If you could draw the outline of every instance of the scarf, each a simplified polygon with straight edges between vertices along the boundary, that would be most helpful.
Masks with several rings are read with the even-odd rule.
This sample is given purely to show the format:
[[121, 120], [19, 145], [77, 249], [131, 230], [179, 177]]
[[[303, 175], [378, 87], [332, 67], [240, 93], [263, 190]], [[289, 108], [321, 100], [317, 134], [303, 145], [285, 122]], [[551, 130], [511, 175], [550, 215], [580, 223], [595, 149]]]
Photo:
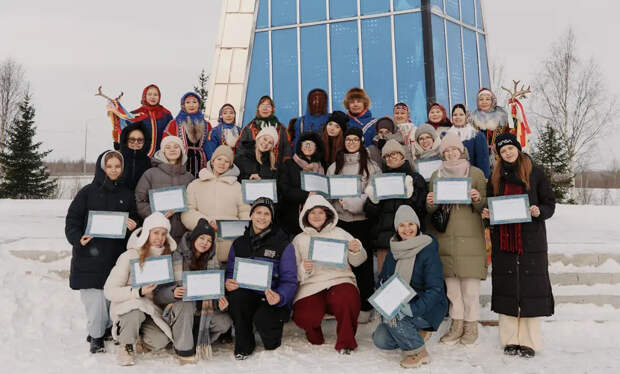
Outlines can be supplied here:
[[[500, 225], [500, 250], [508, 252], [516, 253], [520, 256], [523, 252], [521, 223]], [[504, 163], [501, 171], [503, 179], [505, 183], [504, 187], [503, 196], [522, 194], [525, 192], [524, 184], [516, 174], [515, 171], [517, 163], [510, 164], [508, 163]]]
[[324, 170], [322, 165], [318, 162], [309, 162], [303, 159], [296, 154], [293, 156], [293, 160], [303, 171], [308, 172], [312, 172], [317, 173], [324, 174]]
[[469, 140], [475, 137], [477, 133], [477, 130], [473, 128], [473, 126], [469, 123], [466, 124], [466, 125], [462, 127], [453, 126], [447, 131], [453, 133], [454, 133], [459, 136], [462, 142]]
[[139, 115], [131, 122], [138, 122], [143, 120], [147, 118], [147, 117], [156, 120], [161, 118], [170, 113], [167, 109], [160, 105], [160, 102], [154, 105], [150, 105], [146, 100], [146, 95], [147, 91], [151, 88], [155, 88], [158, 92], [161, 101], [161, 92], [157, 85], [151, 84], [146, 87], [143, 91], [141, 101], [142, 106], [132, 112]]
[[425, 234], [419, 234], [418, 236], [402, 241], [398, 241], [394, 236], [390, 241], [390, 249], [396, 261], [396, 266], [395, 271], [403, 280], [407, 285], [411, 284], [411, 280], [415, 263], [415, 258], [420, 251], [428, 245], [432, 243], [432, 238]]
[[[236, 144], [240, 134], [240, 128], [235, 124], [236, 116], [236, 112], [234, 108], [231, 104], [224, 104], [221, 108], [218, 115], [218, 124], [220, 127], [220, 145], [227, 145], [234, 148], [235, 144]], [[225, 107], [230, 107], [235, 114], [235, 120], [231, 123], [225, 123], [222, 117], [222, 112]]]
[[428, 150], [424, 150], [420, 144], [416, 141], [413, 145], [416, 160], [418, 159], [440, 158], [440, 142], [438, 138], [434, 140], [432, 148]]
[[470, 162], [462, 157], [461, 159], [450, 161], [444, 160], [441, 165], [439, 173], [440, 177], [455, 178], [463, 178], [468, 176], [470, 167]]

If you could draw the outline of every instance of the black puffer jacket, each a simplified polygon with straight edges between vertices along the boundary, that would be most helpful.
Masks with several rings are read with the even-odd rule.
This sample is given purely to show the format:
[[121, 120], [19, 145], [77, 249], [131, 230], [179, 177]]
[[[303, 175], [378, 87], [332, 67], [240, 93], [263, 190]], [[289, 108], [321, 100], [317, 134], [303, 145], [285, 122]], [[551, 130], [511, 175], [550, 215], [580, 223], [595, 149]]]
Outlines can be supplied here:
[[[300, 233], [299, 220], [300, 210], [310, 193], [301, 189], [301, 176], [302, 168], [291, 158], [286, 160], [283, 166], [278, 169], [277, 185], [279, 200], [279, 214], [278, 221], [284, 231], [292, 237]], [[320, 164], [323, 158], [323, 144], [319, 135], [313, 132], [306, 132], [299, 137], [296, 149], [296, 155], [307, 162], [316, 162]], [[301, 150], [301, 144], [307, 140], [312, 140], [316, 145], [316, 150], [310, 160], [305, 157]]]
[[[541, 169], [534, 165], [530, 177], [530, 188], [527, 192], [530, 205], [537, 205], [540, 209], [540, 216], [532, 219], [532, 223], [521, 223], [521, 230], [523, 251], [521, 255], [514, 253], [500, 250], [500, 226], [491, 226], [492, 256], [492, 304], [491, 308], [494, 312], [512, 316], [530, 317], [549, 316], [554, 313], [554, 300], [548, 272], [548, 251], [545, 220], [551, 218], [555, 209], [555, 199], [549, 179]], [[491, 180], [487, 185], [487, 197], [495, 197]], [[499, 196], [503, 195], [504, 187], [504, 177], [499, 188]]]
[[372, 242], [373, 248], [380, 249], [390, 249], [389, 240], [395, 234], [394, 225], [394, 220], [395, 214], [399, 206], [404, 205], [408, 205], [412, 207], [418, 216], [421, 223], [420, 231], [425, 232], [425, 214], [426, 216], [425, 203], [428, 190], [427, 185], [423, 177], [418, 173], [413, 171], [408, 161], [405, 160], [404, 164], [397, 168], [391, 169], [386, 165], [383, 166], [383, 173], [403, 173], [412, 177], [414, 190], [412, 196], [407, 199], [392, 199], [382, 200], [375, 204], [369, 199], [365, 199], [364, 210], [368, 217], [374, 220], [371, 231]]
[[270, 152], [261, 152], [261, 158], [262, 164], [257, 161], [255, 153], [255, 141], [250, 141], [240, 144], [243, 150], [242, 152], [238, 152], [234, 160], [234, 164], [239, 168], [240, 174], [237, 181], [241, 182], [242, 180], [249, 179], [252, 174], [257, 174], [262, 179], [276, 179], [278, 165], [276, 161], [276, 170], [271, 170], [270, 165]]
[[101, 160], [106, 151], [99, 156], [96, 163], [95, 176], [92, 183], [82, 188], [71, 203], [66, 216], [65, 233], [67, 240], [73, 246], [69, 280], [71, 289], [86, 289], [91, 288], [102, 289], [107, 278], [119, 255], [125, 251], [127, 239], [131, 233], [128, 229], [126, 239], [116, 239], [94, 238], [85, 246], [80, 245], [80, 239], [85, 233], [88, 220], [88, 212], [92, 210], [103, 211], [110, 211], [129, 212], [129, 216], [139, 224], [141, 222], [137, 214], [134, 194], [123, 184], [121, 180], [113, 181], [107, 178], [101, 166]]
[[135, 130], [144, 131], [139, 123], [130, 124], [123, 129], [120, 136], [120, 151], [124, 158], [123, 177], [124, 183], [132, 191], [134, 191], [139, 180], [145, 171], [151, 168], [151, 160], [148, 156], [147, 153], [151, 143], [150, 135], [143, 132], [145, 139], [143, 147], [139, 150], [133, 150], [128, 147], [127, 142], [129, 133]]

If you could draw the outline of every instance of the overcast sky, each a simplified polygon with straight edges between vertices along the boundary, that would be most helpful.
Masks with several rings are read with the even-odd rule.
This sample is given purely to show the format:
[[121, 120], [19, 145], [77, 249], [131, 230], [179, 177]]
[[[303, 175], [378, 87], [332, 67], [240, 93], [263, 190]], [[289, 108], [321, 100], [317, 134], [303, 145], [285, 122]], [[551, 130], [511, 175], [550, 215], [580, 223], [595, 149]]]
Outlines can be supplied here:
[[[138, 107], [142, 88], [150, 83], [157, 83], [163, 91], [162, 104], [176, 114], [179, 108], [178, 100], [184, 92], [191, 90], [202, 68], [210, 73], [222, 0], [190, 0], [179, 3], [161, 0], [139, 1], [108, 0], [104, 2], [68, 0], [0, 1], [0, 60], [10, 56], [24, 66], [37, 112], [38, 137], [47, 149], [53, 149], [49, 159], [80, 159], [83, 155], [85, 130], [88, 125], [88, 159], [93, 160], [103, 150], [110, 146], [110, 125], [105, 113], [105, 100], [93, 96], [98, 85], [103, 85], [104, 92], [111, 96], [124, 91], [123, 103], [128, 110]], [[489, 59], [504, 64], [506, 84], [513, 78], [531, 83], [543, 58], [548, 55], [550, 45], [572, 25], [577, 36], [579, 53], [586, 58], [593, 57], [601, 66], [612, 94], [620, 96], [620, 71], [617, 67], [620, 56], [617, 47], [620, 26], [616, 18], [620, 11], [620, 2], [613, 0], [519, 0], [485, 0], [484, 5], [489, 42]], [[600, 165], [605, 166], [614, 156], [620, 159], [620, 132], [616, 131], [600, 144]]]

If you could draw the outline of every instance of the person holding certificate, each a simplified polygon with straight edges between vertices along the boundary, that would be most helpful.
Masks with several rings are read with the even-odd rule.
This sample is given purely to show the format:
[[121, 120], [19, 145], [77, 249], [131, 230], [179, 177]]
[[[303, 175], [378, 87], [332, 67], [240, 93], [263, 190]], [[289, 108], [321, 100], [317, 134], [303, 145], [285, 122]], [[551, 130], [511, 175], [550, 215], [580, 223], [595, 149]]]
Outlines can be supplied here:
[[[466, 150], [459, 136], [450, 130], [441, 141], [442, 164], [439, 170], [434, 172], [431, 178], [431, 190], [428, 194], [426, 208], [429, 214], [436, 214], [438, 209], [446, 209], [450, 215], [444, 233], [430, 225], [428, 231], [437, 237], [439, 244], [439, 253], [443, 266], [443, 274], [445, 278], [450, 308], [451, 327], [440, 341], [447, 344], [472, 344], [478, 339], [478, 332], [480, 281], [486, 279], [488, 273], [484, 232], [484, 227], [480, 213], [486, 204], [486, 181], [482, 171], [468, 162], [466, 155]], [[471, 178], [471, 188], [469, 194], [472, 204], [440, 205], [434, 203], [434, 180], [445, 177], [452, 178]]]
[[308, 132], [299, 136], [296, 152], [292, 159], [287, 159], [282, 167], [279, 169], [277, 181], [279, 196], [279, 222], [281, 222], [283, 229], [292, 237], [301, 232], [298, 222], [299, 220], [299, 210], [311, 193], [303, 190], [302, 189], [301, 172], [307, 172], [312, 173], [325, 174], [322, 164], [323, 146], [319, 135], [314, 132]]
[[246, 141], [239, 144], [240, 150], [235, 157], [234, 163], [240, 168], [239, 182], [246, 179], [252, 180], [271, 179], [276, 179], [277, 172], [282, 162], [278, 160], [275, 147], [279, 140], [279, 136], [274, 127], [264, 127], [256, 136], [255, 140]]
[[[370, 231], [371, 225], [363, 209], [367, 196], [364, 192], [372, 176], [381, 173], [380, 168], [369, 157], [367, 150], [363, 147], [364, 135], [360, 128], [350, 126], [345, 133], [345, 148], [338, 153], [336, 160], [327, 170], [327, 175], [359, 175], [361, 179], [361, 195], [357, 197], [349, 197], [336, 200], [332, 202], [339, 216], [338, 226], [343, 229], [362, 242], [363, 246], [368, 249], [372, 248], [371, 243]], [[359, 323], [367, 323], [371, 320], [373, 308], [368, 299], [374, 291], [373, 257], [369, 255], [364, 263], [353, 269], [361, 295], [361, 309]]]
[[[549, 179], [543, 170], [534, 164], [529, 156], [523, 153], [515, 135], [505, 132], [495, 139], [496, 151], [500, 155], [487, 185], [487, 197], [527, 194], [530, 205], [531, 222], [503, 224], [491, 227], [492, 257], [492, 301], [491, 310], [499, 314], [499, 331], [500, 341], [506, 355], [519, 355], [527, 358], [532, 357], [542, 348], [541, 327], [540, 317], [554, 315], [554, 300], [548, 272], [548, 250], [545, 221], [553, 216], [555, 208], [555, 199]], [[484, 209], [483, 214], [485, 218], [489, 218], [489, 209]]]
[[427, 191], [427, 184], [423, 177], [412, 169], [409, 162], [406, 158], [406, 150], [403, 145], [395, 140], [388, 140], [382, 148], [384, 163], [382, 169], [384, 173], [405, 173], [405, 198], [394, 198], [382, 200], [378, 200], [373, 185], [369, 184], [366, 189], [368, 197], [364, 206], [364, 210], [369, 217], [376, 219], [376, 224], [372, 225], [371, 233], [373, 248], [376, 248], [377, 262], [377, 269], [380, 273], [386, 255], [389, 249], [389, 241], [394, 233], [393, 223], [395, 214], [399, 206], [405, 204], [412, 207], [422, 222], [422, 230], [424, 230], [425, 202]]
[[394, 221], [394, 228], [396, 233], [390, 241], [390, 248], [379, 277], [379, 284], [388, 280], [393, 274], [397, 273], [405, 283], [410, 285], [416, 294], [408, 303], [402, 304], [396, 317], [389, 321], [383, 320], [377, 327], [372, 336], [373, 342], [379, 349], [390, 350], [401, 349], [405, 356], [400, 363], [403, 368], [415, 368], [430, 362], [430, 358], [425, 347], [425, 341], [419, 331], [436, 331], [441, 323], [448, 309], [448, 302], [445, 295], [444, 280], [442, 273], [442, 265], [439, 257], [437, 240], [432, 236], [423, 233], [419, 230], [420, 222], [414, 210], [409, 205], [403, 205], [397, 210]]
[[[293, 305], [293, 320], [301, 328], [305, 330], [308, 341], [313, 344], [320, 345], [324, 343], [321, 323], [326, 312], [334, 315], [337, 321], [337, 337], [335, 349], [342, 354], [348, 354], [357, 347], [355, 336], [360, 308], [360, 296], [352, 268], [361, 265], [367, 258], [367, 254], [360, 241], [336, 225], [338, 221], [338, 214], [331, 204], [321, 195], [311, 195], [306, 202], [298, 221], [303, 232], [297, 235], [293, 240], [296, 256], [298, 277], [300, 284]], [[310, 257], [311, 247], [318, 242], [311, 243], [313, 238], [341, 240], [346, 261], [345, 266], [332, 266], [315, 263]]]
[[[110, 311], [110, 316], [114, 324], [113, 335], [120, 344], [120, 348], [118, 352], [118, 364], [122, 366], [130, 366], [135, 364], [135, 354], [136, 350], [144, 352], [161, 350], [166, 347], [172, 339], [172, 332], [168, 323], [163, 320], [161, 310], [153, 301], [153, 293], [157, 286], [150, 284], [139, 287], [132, 287], [132, 276], [131, 261], [137, 259], [142, 268], [148, 258], [157, 256], [168, 255], [176, 249], [176, 244], [169, 234], [170, 224], [167, 218], [161, 212], [154, 212], [144, 220], [144, 224], [131, 235], [127, 245], [127, 251], [120, 256], [104, 285], [104, 295], [111, 302]], [[139, 337], [142, 344], [136, 347]]]
[[328, 121], [322, 130], [321, 137], [324, 147], [323, 166], [326, 168], [335, 162], [337, 154], [344, 148], [344, 134], [347, 130], [348, 126], [347, 125], [349, 118], [343, 111], [335, 111], [329, 116]]
[[[195, 363], [201, 359], [210, 359], [212, 354], [211, 346], [220, 336], [228, 331], [232, 325], [232, 321], [229, 315], [224, 312], [228, 306], [227, 298], [223, 296], [216, 300], [182, 301], [187, 291], [183, 284], [183, 272], [209, 270], [216, 270], [221, 267], [215, 256], [215, 231], [205, 219], [200, 219], [194, 230], [183, 235], [176, 250], [172, 254], [172, 260], [175, 282], [160, 286], [155, 290], [153, 299], [155, 303], [164, 309], [163, 317], [171, 326], [175, 352], [180, 364]], [[197, 336], [193, 337], [196, 329]]]
[[[111, 336], [111, 322], [109, 316], [109, 303], [104, 296], [103, 289], [105, 281], [119, 256], [125, 251], [126, 239], [132, 230], [136, 228], [139, 217], [136, 211], [134, 193], [122, 183], [123, 163], [123, 156], [118, 151], [105, 151], [99, 156], [95, 165], [95, 175], [92, 182], [81, 189], [71, 203], [67, 212], [65, 226], [65, 235], [72, 248], [69, 282], [71, 289], [78, 290], [86, 312], [89, 345], [91, 353], [104, 352], [104, 339]], [[126, 238], [105, 238], [86, 235], [90, 211], [128, 212]]]
[[[266, 350], [276, 350], [281, 344], [283, 325], [289, 318], [291, 306], [298, 286], [295, 250], [285, 233], [272, 223], [275, 214], [273, 200], [266, 198], [259, 198], [253, 202], [250, 214], [251, 222], [243, 236], [236, 239], [230, 249], [226, 269], [226, 292], [230, 305], [230, 314], [233, 320], [235, 335], [235, 345], [234, 352], [236, 360], [244, 360], [255, 350], [254, 327], [259, 334]], [[235, 278], [235, 263], [237, 258], [251, 260], [271, 265], [271, 279], [261, 279], [260, 283], [271, 284], [264, 292], [241, 287]], [[248, 279], [251, 275], [246, 274], [244, 278]]]
[[[184, 168], [187, 158], [182, 140], [175, 136], [170, 136], [165, 137], [162, 141], [160, 150], [156, 152], [152, 159], [153, 167], [145, 172], [138, 183], [135, 194], [138, 212], [144, 219], [152, 213], [148, 190], [169, 187], [179, 186], [186, 187], [190, 182], [194, 180], [194, 176]], [[186, 231], [180, 218], [181, 214], [169, 211], [163, 214], [170, 220], [171, 226], [171, 235], [177, 243]]]
[[[193, 230], [201, 217], [205, 218], [213, 227], [217, 227], [216, 220], [247, 220], [249, 216], [250, 206], [243, 201], [241, 184], [237, 180], [240, 171], [233, 163], [234, 154], [232, 148], [222, 144], [215, 151], [212, 158], [207, 163], [207, 167], [201, 170], [198, 179], [190, 183], [187, 188], [187, 200], [188, 210], [181, 214], [181, 220], [187, 230]], [[228, 251], [232, 242], [228, 240], [218, 240], [216, 256], [220, 262], [225, 262], [228, 256]]]

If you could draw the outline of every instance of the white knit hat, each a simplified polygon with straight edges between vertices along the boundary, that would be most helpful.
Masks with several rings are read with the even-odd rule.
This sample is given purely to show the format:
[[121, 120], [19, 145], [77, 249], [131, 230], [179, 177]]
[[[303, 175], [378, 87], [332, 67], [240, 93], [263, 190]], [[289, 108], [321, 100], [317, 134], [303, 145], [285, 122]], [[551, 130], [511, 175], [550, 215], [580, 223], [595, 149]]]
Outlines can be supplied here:
[[268, 127], [265, 127], [257, 134], [256, 139], [257, 141], [260, 137], [265, 136], [270, 136], [272, 137], [274, 141], [274, 145], [276, 145], [277, 144], [279, 140], [279, 136], [277, 132], [275, 127], [271, 126], [266, 126]]
[[167, 236], [167, 240], [170, 246], [171, 251], [175, 250], [177, 246], [176, 243], [170, 234], [170, 228], [171, 228], [169, 220], [160, 212], [154, 212], [145, 219], [142, 226], [133, 232], [128, 242], [128, 248], [141, 248], [147, 241], [151, 230], [155, 228], [164, 228], [168, 231]]
[[161, 151], [161, 154], [155, 155], [155, 158], [159, 159], [162, 161], [167, 161], [167, 159], [163, 153], [164, 146], [169, 143], [176, 143], [180, 147], [181, 151], [182, 165], [184, 165], [187, 161], [186, 150], [183, 141], [179, 137], [170, 135], [162, 139], [160, 147], [159, 154]]

